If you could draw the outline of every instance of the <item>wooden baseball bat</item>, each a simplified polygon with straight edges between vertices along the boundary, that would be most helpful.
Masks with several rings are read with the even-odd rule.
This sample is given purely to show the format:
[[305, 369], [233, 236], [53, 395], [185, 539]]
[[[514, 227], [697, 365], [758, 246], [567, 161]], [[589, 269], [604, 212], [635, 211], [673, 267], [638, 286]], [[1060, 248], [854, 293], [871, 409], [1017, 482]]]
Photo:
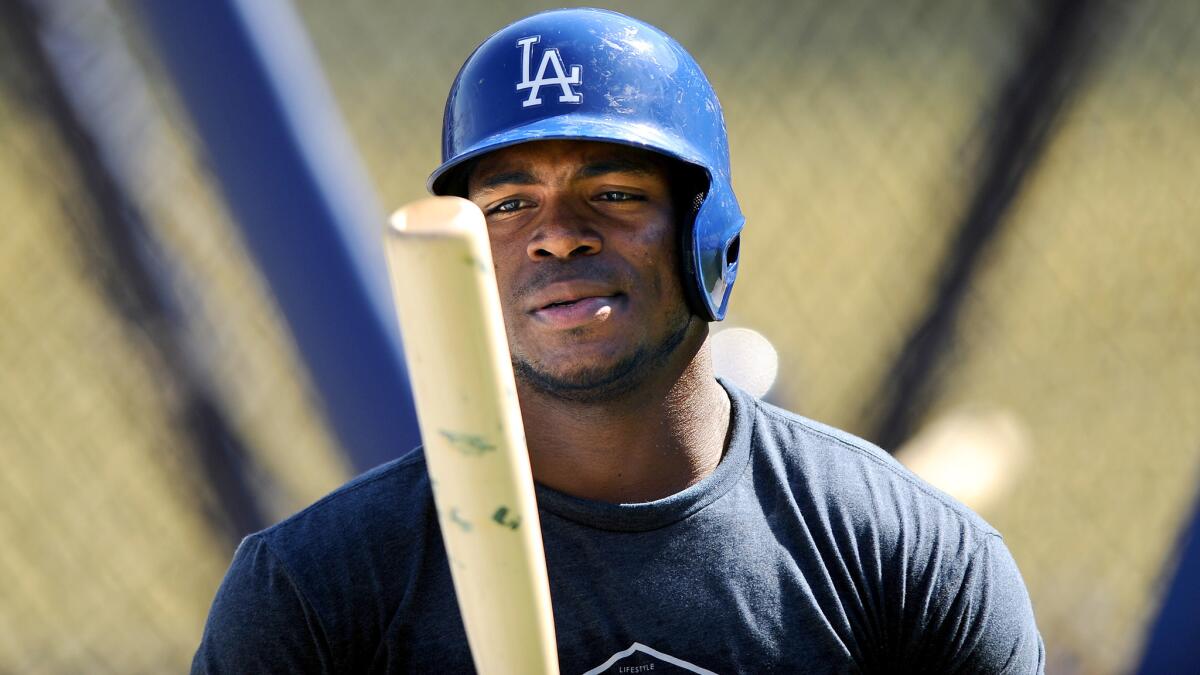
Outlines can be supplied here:
[[385, 237], [385, 250], [427, 464], [456, 594], [476, 669], [482, 674], [558, 674], [557, 652], [542, 540], [529, 462], [484, 216], [472, 202], [456, 197], [431, 197], [409, 204], [392, 215]]

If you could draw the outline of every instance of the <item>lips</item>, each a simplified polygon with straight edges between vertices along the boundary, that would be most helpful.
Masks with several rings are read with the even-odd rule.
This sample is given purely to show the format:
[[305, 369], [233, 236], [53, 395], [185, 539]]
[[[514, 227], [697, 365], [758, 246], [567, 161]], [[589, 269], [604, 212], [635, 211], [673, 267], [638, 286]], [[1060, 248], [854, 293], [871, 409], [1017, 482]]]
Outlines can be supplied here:
[[594, 322], [599, 323], [607, 320], [615, 310], [622, 308], [626, 299], [626, 295], [609, 287], [587, 282], [561, 282], [550, 285], [537, 294], [532, 303], [533, 308], [529, 313], [534, 319], [548, 327], [559, 329], [577, 328]]
[[553, 304], [534, 312], [534, 317], [540, 322], [553, 328], [566, 329], [581, 327], [590, 323], [599, 323], [608, 319], [621, 298], [616, 296], [589, 297], [565, 303]]

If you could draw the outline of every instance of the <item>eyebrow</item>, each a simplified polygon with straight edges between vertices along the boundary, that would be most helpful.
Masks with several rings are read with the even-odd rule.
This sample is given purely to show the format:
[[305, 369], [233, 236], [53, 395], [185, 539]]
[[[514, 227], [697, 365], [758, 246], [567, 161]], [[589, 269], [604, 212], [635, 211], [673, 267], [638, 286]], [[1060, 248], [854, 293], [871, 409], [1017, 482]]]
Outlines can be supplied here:
[[[638, 175], [648, 175], [653, 173], [654, 167], [651, 163], [635, 159], [621, 158], [611, 158], [591, 162], [582, 167], [576, 172], [575, 177], [587, 179], [614, 173], [624, 173]], [[534, 185], [538, 182], [530, 172], [518, 169], [510, 171], [502, 171], [494, 174], [488, 175], [479, 182], [476, 191], [481, 192], [496, 188], [502, 185]]]
[[514, 171], [506, 171], [490, 175], [483, 179], [477, 187], [477, 191], [485, 191], [506, 184], [531, 185], [536, 183], [535, 179], [530, 173], [520, 170]]
[[624, 158], [611, 158], [592, 162], [581, 168], [575, 175], [580, 178], [591, 178], [611, 173], [626, 173], [640, 175], [647, 175], [653, 173], [653, 168], [650, 163], [634, 159]]

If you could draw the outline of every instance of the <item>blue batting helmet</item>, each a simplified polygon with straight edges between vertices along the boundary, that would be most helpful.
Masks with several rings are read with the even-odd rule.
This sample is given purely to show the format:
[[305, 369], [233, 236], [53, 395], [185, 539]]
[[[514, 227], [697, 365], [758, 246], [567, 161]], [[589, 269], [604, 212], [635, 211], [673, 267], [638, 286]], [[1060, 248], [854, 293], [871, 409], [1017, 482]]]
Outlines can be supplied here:
[[465, 62], [452, 86], [445, 109], [441, 164], [429, 178], [428, 187], [435, 194], [449, 194], [461, 188], [456, 170], [470, 160], [497, 149], [535, 140], [568, 139], [607, 141], [647, 149], [702, 169], [708, 180], [694, 200], [690, 222], [683, 220], [683, 283], [695, 311], [710, 320], [723, 320], [737, 271], [739, 236], [745, 221], [731, 186], [728, 144], [720, 104], [708, 80], [690, 54], [670, 36], [643, 22], [612, 11], [585, 8], [547, 11], [519, 20], [486, 39]]

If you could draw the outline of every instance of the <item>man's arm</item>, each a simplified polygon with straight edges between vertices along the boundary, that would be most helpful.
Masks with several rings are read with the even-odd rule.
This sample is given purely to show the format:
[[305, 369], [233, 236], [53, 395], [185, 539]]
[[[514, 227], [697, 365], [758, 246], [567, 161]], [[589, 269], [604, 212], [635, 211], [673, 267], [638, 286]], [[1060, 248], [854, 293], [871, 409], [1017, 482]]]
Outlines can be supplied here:
[[216, 595], [206, 624], [202, 640], [192, 663], [192, 673], [265, 673], [328, 672], [332, 670], [324, 634], [315, 612], [293, 583], [285, 567], [273, 553], [261, 535], [253, 535], [242, 542]]
[[968, 560], [959, 586], [931, 639], [932, 643], [923, 648], [939, 651], [944, 658], [942, 672], [978, 673], [1023, 675], [1044, 673], [1045, 661], [1044, 645], [1036, 624], [1027, 590], [1016, 564], [999, 535], [987, 534]]

